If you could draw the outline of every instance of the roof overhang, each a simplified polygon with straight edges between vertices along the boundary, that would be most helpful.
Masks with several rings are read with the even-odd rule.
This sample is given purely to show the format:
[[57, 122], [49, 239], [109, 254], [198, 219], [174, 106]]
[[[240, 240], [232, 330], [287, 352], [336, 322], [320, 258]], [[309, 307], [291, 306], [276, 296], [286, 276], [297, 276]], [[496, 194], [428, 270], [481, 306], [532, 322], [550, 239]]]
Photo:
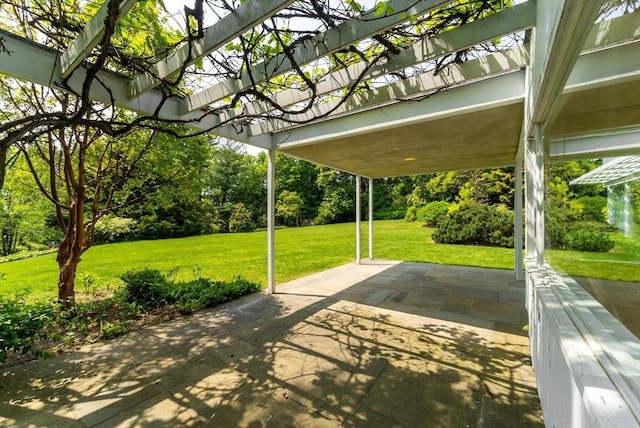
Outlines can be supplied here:
[[[262, 148], [269, 149], [356, 174], [373, 177], [409, 175], [441, 171], [514, 165], [523, 152], [523, 144], [537, 128], [544, 130], [546, 156], [552, 160], [637, 154], [640, 144], [634, 135], [640, 124], [640, 13], [628, 14], [594, 24], [603, 0], [559, 0], [551, 2], [530, 0], [432, 37], [425, 37], [376, 64], [358, 63], [327, 73], [317, 83], [316, 92], [329, 100], [295, 116], [268, 115], [273, 108], [261, 101], [249, 101], [235, 108], [211, 108], [211, 103], [230, 98], [253, 82], [245, 75], [217, 83], [185, 98], [171, 97], [167, 100], [155, 86], [178, 69], [189, 46], [183, 44], [165, 61], [155, 65], [152, 75], [142, 74], [131, 80], [107, 71], [100, 71], [91, 85], [90, 98], [146, 114], [157, 113], [160, 119], [183, 121], [193, 127]], [[0, 30], [0, 36], [11, 60], [0, 61], [0, 73], [61, 90], [80, 91], [88, 74], [79, 66], [100, 37], [105, 5], [66, 52], [58, 52]], [[393, 9], [407, 11], [378, 17], [375, 10], [368, 11], [370, 20], [349, 19], [303, 43], [285, 56], [283, 52], [254, 65], [252, 78], [264, 80], [287, 73], [294, 59], [299, 65], [325, 58], [328, 53], [341, 50], [413, 16], [449, 3], [441, 0], [393, 0]], [[227, 41], [294, 2], [287, 0], [248, 0], [235, 11], [205, 31], [205, 37], [194, 44], [192, 62], [219, 48]], [[438, 74], [431, 71], [401, 79], [388, 79], [398, 71], [429, 62], [491, 40], [526, 31], [525, 44], [443, 68]], [[284, 107], [314, 100], [308, 89], [293, 87], [272, 94], [275, 101]], [[332, 101], [332, 97], [364, 79], [372, 82], [382, 77], [387, 78], [387, 85], [374, 84], [348, 98]], [[129, 0], [118, 1], [121, 15], [135, 3]], [[248, 119], [258, 115], [262, 120]]]
[[347, 116], [295, 129], [278, 135], [281, 142], [277, 148], [281, 152], [352, 173], [370, 177], [399, 176], [460, 169], [494, 167], [514, 164], [524, 111], [524, 70], [515, 72], [428, 96], [419, 101], [401, 102], [360, 113], [356, 116]]
[[[275, 133], [274, 142], [280, 152], [341, 170], [369, 177], [400, 176], [453, 170], [513, 166], [518, 156], [526, 122], [524, 102], [528, 83], [528, 60], [520, 58], [522, 62], [512, 61], [491, 67], [479, 60], [451, 70], [451, 81], [463, 74], [462, 84], [450, 89], [447, 82], [431, 82], [432, 93], [419, 100], [399, 101], [408, 90], [397, 86], [387, 91], [394, 92], [393, 103], [352, 114], [347, 113], [319, 122]], [[550, 109], [545, 135], [547, 156], [552, 161], [624, 155], [640, 151], [640, 139], [635, 131], [640, 125], [640, 57], [637, 53], [640, 48], [640, 14], [632, 14], [594, 25], [556, 101], [557, 105]], [[375, 89], [366, 96], [377, 97]], [[406, 84], [412, 88], [421, 88], [414, 84]]]

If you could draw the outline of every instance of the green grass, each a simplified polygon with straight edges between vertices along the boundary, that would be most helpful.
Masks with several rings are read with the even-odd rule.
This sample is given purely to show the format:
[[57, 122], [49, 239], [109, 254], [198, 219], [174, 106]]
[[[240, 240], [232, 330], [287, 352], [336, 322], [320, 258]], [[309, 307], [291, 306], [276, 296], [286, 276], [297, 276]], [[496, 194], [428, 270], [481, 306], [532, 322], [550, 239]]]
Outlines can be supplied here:
[[569, 275], [632, 282], [640, 282], [640, 235], [636, 234], [633, 238], [628, 238], [621, 234], [612, 234], [616, 245], [614, 249], [607, 253], [570, 251], [566, 250], [547, 250], [544, 255], [548, 262], [555, 268]]
[[[266, 232], [237, 234], [221, 234], [166, 240], [132, 242], [95, 246], [82, 256], [75, 288], [79, 292], [86, 292], [82, 277], [90, 276], [101, 288], [114, 289], [122, 283], [118, 277], [130, 269], [153, 268], [166, 272], [173, 271], [177, 280], [191, 279], [198, 276], [225, 281], [239, 275], [249, 280], [266, 285]], [[376, 221], [374, 225], [374, 258], [510, 269], [513, 269], [513, 250], [501, 248], [435, 244], [430, 240], [433, 229], [400, 220], [388, 221]], [[353, 261], [355, 256], [355, 226], [351, 223], [322, 226], [282, 229], [276, 231], [276, 280], [280, 283]], [[621, 273], [613, 278], [640, 282], [640, 265], [617, 263], [612, 270], [610, 260], [624, 261], [638, 261], [639, 247], [638, 242], [617, 237], [619, 253], [583, 253], [563, 251], [550, 251], [547, 256], [563, 270], [571, 274], [598, 277], [597, 273]], [[28, 288], [32, 299], [50, 299], [56, 296], [57, 267], [54, 253], [43, 256], [0, 264], [0, 272], [5, 276], [0, 282], [0, 294], [10, 295]], [[363, 223], [363, 256], [367, 257], [366, 223]], [[590, 259], [589, 263], [575, 263], [575, 259]], [[588, 273], [584, 265], [590, 265], [595, 274]], [[602, 259], [609, 260], [603, 265]]]

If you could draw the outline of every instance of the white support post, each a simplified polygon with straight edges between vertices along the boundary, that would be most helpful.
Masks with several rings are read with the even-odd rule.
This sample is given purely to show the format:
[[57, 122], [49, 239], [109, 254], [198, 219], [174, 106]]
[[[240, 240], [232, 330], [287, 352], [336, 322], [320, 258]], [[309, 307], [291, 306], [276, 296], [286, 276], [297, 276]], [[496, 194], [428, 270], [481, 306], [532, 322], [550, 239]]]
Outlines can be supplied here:
[[535, 219], [534, 184], [535, 156], [533, 143], [532, 139], [527, 139], [524, 141], [525, 159], [525, 208], [526, 212], [525, 217], [526, 226], [525, 247], [525, 256], [529, 261], [535, 257]]
[[522, 171], [523, 163], [522, 159], [518, 158], [515, 165], [515, 184], [514, 207], [515, 216], [514, 227], [514, 261], [516, 277], [517, 280], [521, 280], [524, 278], [523, 271], [523, 217], [522, 211], [523, 205]]
[[361, 179], [360, 175], [356, 175], [356, 264], [361, 264]]
[[268, 262], [268, 294], [275, 294], [275, 150], [271, 149], [268, 152], [267, 190], [267, 240]]
[[545, 193], [544, 184], [544, 151], [543, 134], [544, 124], [540, 123], [535, 123], [534, 149], [535, 157], [534, 182], [535, 216], [535, 253], [536, 263], [538, 267], [542, 267], [544, 263], [545, 235], [544, 208], [544, 197]]
[[614, 213], [614, 197], [613, 186], [607, 186], [607, 220], [609, 224], [614, 224], [615, 220]]
[[369, 223], [368, 239], [369, 247], [369, 259], [373, 261], [373, 178], [369, 178], [369, 211], [368, 209]]

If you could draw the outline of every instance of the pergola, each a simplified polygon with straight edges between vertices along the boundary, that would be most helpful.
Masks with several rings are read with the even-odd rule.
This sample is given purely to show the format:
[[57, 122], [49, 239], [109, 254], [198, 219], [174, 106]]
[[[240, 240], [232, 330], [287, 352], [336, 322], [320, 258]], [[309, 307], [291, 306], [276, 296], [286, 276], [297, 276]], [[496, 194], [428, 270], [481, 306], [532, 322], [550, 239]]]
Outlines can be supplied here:
[[[256, 65], [250, 76], [217, 81], [184, 97], [174, 96], [162, 104], [158, 117], [189, 122], [191, 127], [268, 150], [268, 291], [275, 292], [274, 251], [274, 157], [276, 151], [371, 179], [463, 169], [516, 166], [515, 266], [520, 276], [525, 265], [532, 351], [546, 424], [558, 426], [640, 426], [640, 344], [608, 319], [589, 320], [587, 297], [565, 284], [544, 261], [544, 163], [549, 161], [630, 155], [640, 151], [640, 12], [599, 19], [603, 0], [528, 0], [484, 18], [415, 42], [376, 64], [357, 63], [326, 73], [316, 84], [316, 94], [303, 86], [284, 88], [270, 95], [279, 104], [287, 107], [326, 93], [325, 100], [302, 114], [256, 119], [272, 109], [268, 103], [252, 99], [234, 108], [218, 108], [222, 102], [255, 83], [256, 76], [263, 80], [290, 72], [293, 63], [308, 64], [362, 42], [411, 18], [447, 5], [447, 0], [390, 0], [390, 12], [380, 16], [374, 8], [311, 37], [287, 54], [281, 53]], [[161, 99], [160, 80], [175, 73], [186, 60], [193, 62], [223, 48], [225, 44], [296, 2], [291, 0], [249, 0], [204, 30], [203, 37], [179, 47], [169, 56], [153, 66], [153, 72], [129, 79], [107, 70], [100, 71], [89, 89], [91, 99], [145, 114], [155, 113]], [[0, 73], [61, 90], [80, 91], [87, 75], [82, 63], [101, 39], [108, 0], [79, 36], [63, 53], [0, 29], [0, 39], [6, 53], [0, 53]], [[395, 79], [393, 73], [436, 60], [493, 39], [522, 33], [521, 41], [461, 63], [453, 63], [435, 75], [432, 69]], [[374, 82], [367, 91], [357, 91], [343, 101], [330, 97], [364, 79]], [[619, 340], [617, 346], [598, 345], [598, 329], [604, 325]], [[357, 192], [357, 258], [360, 262], [360, 188]], [[526, 206], [525, 261], [522, 257], [523, 198]], [[120, 14], [126, 14], [136, 0], [119, 0]], [[526, 190], [523, 195], [523, 166]]]
[[[609, 224], [614, 224], [621, 228], [628, 237], [631, 233], [632, 218], [631, 195], [631, 182], [640, 179], [640, 156], [624, 156], [611, 159], [605, 159], [603, 165], [571, 181], [570, 185], [587, 184], [600, 184], [607, 188], [608, 197], [607, 212]], [[622, 192], [620, 203], [616, 203], [616, 193], [614, 189], [617, 186], [624, 186]], [[620, 216], [621, 221], [617, 221]]]

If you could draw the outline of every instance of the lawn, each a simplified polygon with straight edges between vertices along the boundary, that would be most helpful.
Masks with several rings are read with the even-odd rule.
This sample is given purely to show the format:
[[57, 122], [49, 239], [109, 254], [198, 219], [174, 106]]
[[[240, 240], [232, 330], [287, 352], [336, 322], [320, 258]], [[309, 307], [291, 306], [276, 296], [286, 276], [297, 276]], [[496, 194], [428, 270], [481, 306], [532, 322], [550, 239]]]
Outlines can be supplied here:
[[545, 257], [550, 264], [559, 271], [576, 276], [635, 282], [640, 282], [640, 234], [630, 239], [619, 233], [612, 235], [616, 244], [615, 248], [607, 253], [549, 250], [545, 251]]
[[[121, 284], [119, 276], [128, 270], [142, 268], [152, 268], [171, 273], [178, 280], [202, 276], [218, 280], [228, 280], [238, 275], [266, 285], [266, 232], [237, 234], [219, 234], [168, 240], [131, 242], [94, 246], [83, 257], [79, 267], [76, 289], [80, 294], [95, 286], [112, 290]], [[513, 269], [513, 250], [501, 248], [435, 244], [431, 240], [432, 229], [400, 220], [388, 221], [376, 221], [374, 225], [374, 258]], [[355, 256], [355, 228], [353, 223], [276, 230], [276, 280], [280, 283], [353, 261]], [[54, 253], [43, 256], [0, 264], [0, 272], [4, 275], [0, 283], [0, 294], [8, 295], [28, 288], [33, 299], [53, 298], [56, 294], [57, 267]], [[558, 251], [548, 253], [548, 257], [565, 271], [577, 275], [586, 275], [585, 265], [589, 265], [594, 277], [611, 274], [611, 260], [616, 260], [615, 273], [620, 273], [624, 280], [640, 281], [640, 265], [624, 262], [629, 253], [638, 255], [637, 244], [621, 242], [624, 253], [595, 254]], [[366, 222], [363, 226], [363, 257], [367, 256]], [[588, 263], [575, 263], [575, 261], [592, 258]]]

